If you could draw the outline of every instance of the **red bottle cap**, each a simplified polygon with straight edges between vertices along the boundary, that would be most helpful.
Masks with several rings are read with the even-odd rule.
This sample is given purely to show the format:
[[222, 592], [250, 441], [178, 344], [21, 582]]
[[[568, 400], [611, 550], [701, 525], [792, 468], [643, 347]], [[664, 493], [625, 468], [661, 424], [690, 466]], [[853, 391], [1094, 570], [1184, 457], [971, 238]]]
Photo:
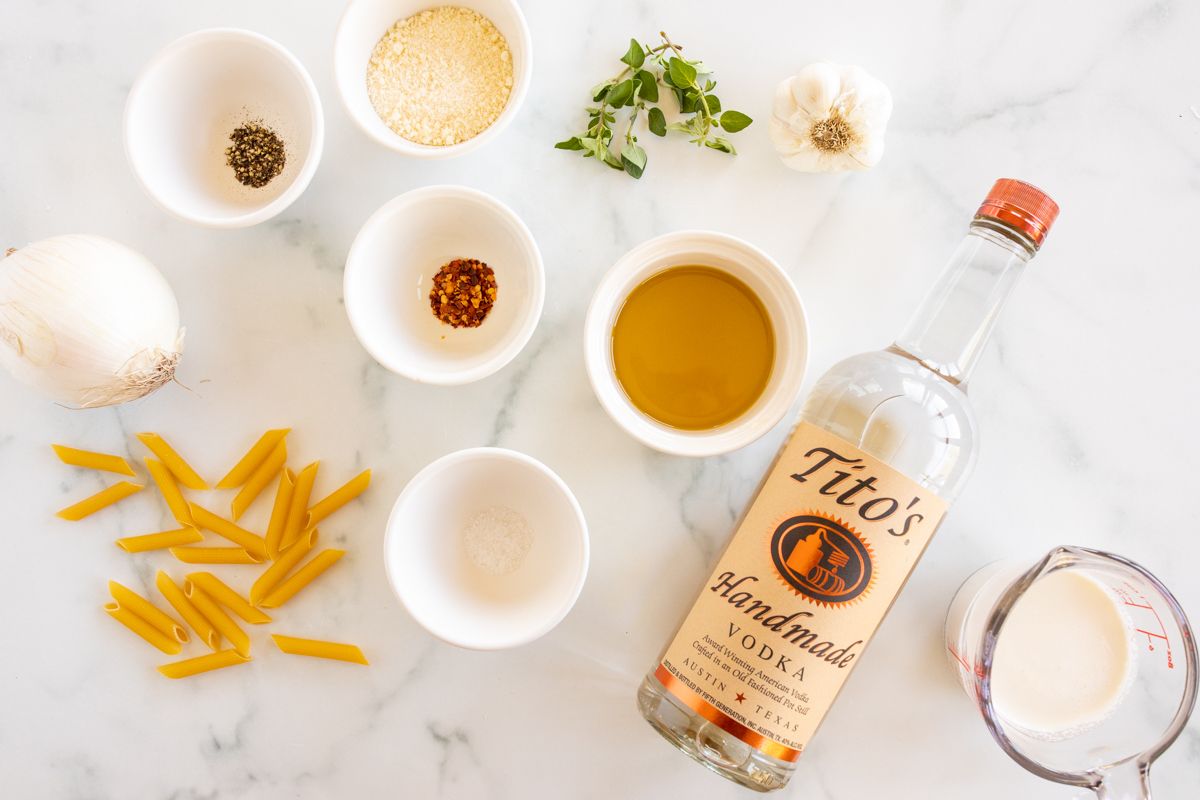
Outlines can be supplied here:
[[998, 179], [993, 186], [976, 214], [976, 218], [986, 218], [995, 220], [1019, 231], [1030, 238], [1036, 249], [1040, 247], [1059, 213], [1059, 206], [1048, 195], [1036, 187], [1015, 179]]

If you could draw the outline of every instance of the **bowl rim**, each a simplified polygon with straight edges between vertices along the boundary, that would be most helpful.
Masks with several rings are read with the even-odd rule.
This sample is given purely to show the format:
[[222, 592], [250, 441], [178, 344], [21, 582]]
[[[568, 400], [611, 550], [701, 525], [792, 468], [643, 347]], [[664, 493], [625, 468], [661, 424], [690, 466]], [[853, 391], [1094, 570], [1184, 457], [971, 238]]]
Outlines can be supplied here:
[[[343, 297], [347, 315], [356, 338], [375, 361], [389, 371], [419, 383], [444, 386], [456, 386], [474, 382], [493, 375], [513, 361], [525, 348], [540, 322], [545, 300], [545, 274], [544, 261], [535, 238], [523, 221], [510, 207], [491, 194], [475, 188], [452, 184], [436, 184], [407, 191], [384, 203], [361, 226], [352, 243], [346, 258], [343, 273]], [[435, 198], [465, 199], [476, 202], [511, 223], [531, 255], [528, 264], [531, 275], [531, 291], [525, 296], [520, 326], [498, 353], [483, 363], [471, 368], [446, 372], [424, 371], [399, 362], [378, 348], [369, 336], [364, 335], [364, 328], [355, 310], [356, 304], [351, 301], [350, 283], [361, 269], [361, 251], [367, 233], [382, 225], [399, 209]]]
[[[498, 447], [474, 447], [454, 451], [437, 458], [418, 471], [408, 482], [397, 497], [387, 520], [383, 544], [383, 562], [389, 586], [401, 605], [413, 620], [431, 635], [447, 643], [467, 649], [485, 651], [507, 649], [530, 643], [544, 636], [558, 625], [574, 607], [586, 582], [590, 564], [590, 538], [587, 522], [577, 498], [563, 479], [543, 462], [519, 451]], [[577, 523], [574, 534], [581, 545], [577, 578], [557, 609], [538, 625], [513, 639], [483, 644], [443, 629], [438, 629], [416, 613], [407, 599], [398, 576], [394, 572], [390, 555], [398, 537], [399, 519], [403, 506], [427, 484], [448, 469], [462, 462], [481, 459], [490, 460], [513, 461], [532, 468], [541, 478], [549, 481], [567, 501]]]
[[[773, 429], [788, 413], [800, 392], [810, 359], [811, 341], [807, 311], [794, 283], [775, 259], [748, 241], [724, 232], [701, 229], [686, 229], [662, 234], [639, 243], [618, 258], [603, 276], [594, 290], [585, 319], [583, 341], [585, 366], [594, 395], [610, 418], [631, 437], [648, 447], [666, 454], [699, 458], [725, 454], [746, 447]], [[677, 431], [652, 421], [629, 400], [604, 355], [612, 329], [603, 324], [639, 282], [624, 273], [637, 273], [648, 259], [647, 255], [658, 248], [676, 251], [711, 249], [714, 243], [741, 250], [753, 257], [749, 269], [769, 272], [787, 288], [779, 301], [794, 312], [798, 337], [786, 345], [794, 350], [788, 361], [798, 365], [792, 384], [779, 386], [775, 391], [790, 393], [786, 403], [779, 403], [777, 410], [769, 415], [746, 415], [712, 431]], [[614, 284], [627, 284], [603, 303], [604, 297]]]
[[[388, 129], [389, 136], [380, 135], [379, 131], [366, 124], [352, 106], [343, 88], [342, 71], [343, 35], [349, 18], [355, 8], [373, 0], [348, 0], [340, 18], [335, 32], [332, 58], [335, 87], [347, 114], [359, 129], [372, 140], [395, 152], [408, 157], [431, 160], [447, 159], [467, 154], [496, 137], [511, 123], [524, 103], [532, 77], [533, 54], [532, 37], [525, 17], [517, 0], [497, 0], [509, 6], [516, 20], [517, 42], [509, 42], [509, 47], [520, 51], [523, 65], [519, 73], [514, 72], [513, 86], [504, 109], [490, 125], [474, 137], [453, 145], [440, 146], [424, 145], [407, 140]], [[458, 4], [483, 14], [472, 6], [471, 0], [462, 0]], [[440, 5], [436, 3], [426, 8]]]
[[[228, 229], [252, 226], [276, 216], [288, 207], [305, 191], [315, 174], [321, 159], [325, 135], [323, 111], [319, 93], [310, 74], [296, 56], [279, 42], [255, 31], [232, 27], [215, 27], [194, 31], [177, 38], [160, 49], [141, 67], [126, 97], [122, 120], [122, 137], [126, 160], [143, 191], [162, 209], [179, 219], [207, 227]], [[281, 57], [301, 84], [307, 101], [311, 128], [311, 136], [306, 159], [288, 187], [272, 201], [245, 213], [229, 217], [217, 217], [195, 213], [170, 204], [154, 190], [144, 175], [130, 145], [130, 129], [135, 106], [140, 101], [149, 77], [169, 59], [180, 51], [206, 40], [238, 41], [257, 45]]]

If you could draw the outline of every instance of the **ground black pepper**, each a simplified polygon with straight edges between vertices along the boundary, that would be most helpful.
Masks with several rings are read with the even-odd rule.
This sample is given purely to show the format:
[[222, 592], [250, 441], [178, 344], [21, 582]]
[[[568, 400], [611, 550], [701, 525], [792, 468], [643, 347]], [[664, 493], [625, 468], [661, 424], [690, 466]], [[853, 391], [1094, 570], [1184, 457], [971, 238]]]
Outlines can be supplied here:
[[254, 188], [262, 188], [282, 172], [286, 163], [286, 149], [283, 140], [271, 129], [259, 122], [247, 122], [234, 129], [228, 137], [232, 143], [225, 151], [227, 165], [233, 168], [236, 179], [244, 185]]
[[456, 328], [473, 328], [481, 325], [494, 305], [498, 289], [494, 271], [486, 264], [476, 259], [455, 259], [442, 267], [434, 278], [429, 298], [432, 312], [442, 322]]

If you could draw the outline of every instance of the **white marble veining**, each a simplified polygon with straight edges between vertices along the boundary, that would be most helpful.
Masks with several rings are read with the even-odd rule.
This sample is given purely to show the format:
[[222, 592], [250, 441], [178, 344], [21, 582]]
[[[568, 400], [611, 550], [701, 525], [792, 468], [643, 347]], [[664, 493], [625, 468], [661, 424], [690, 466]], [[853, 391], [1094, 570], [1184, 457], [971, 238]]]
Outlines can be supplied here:
[[[607, 266], [638, 240], [683, 227], [711, 227], [744, 237], [775, 256], [794, 278], [810, 313], [814, 345], [808, 382], [842, 355], [887, 345], [932, 280], [993, 177], [1023, 177], [1048, 189], [1064, 208], [1048, 245], [1028, 272], [972, 385], [984, 441], [977, 472], [803, 761], [786, 796], [809, 798], [1070, 798], [1082, 793], [1034, 779], [1000, 753], [955, 684], [940, 645], [941, 621], [954, 588], [974, 567], [1067, 542], [1112, 549], [1147, 564], [1200, 618], [1199, 541], [1194, 513], [1200, 430], [1187, 422], [1200, 399], [1196, 306], [1200, 286], [1195, 231], [1200, 192], [1200, 5], [1185, 2], [843, 3], [665, 1], [594, 4], [525, 0], [535, 48], [534, 86], [515, 124], [483, 150], [451, 162], [410, 162], [373, 143], [350, 123], [333, 88], [330, 47], [341, 4], [230, 0], [187, 3], [9, 0], [1, 13], [0, 243], [17, 245], [57, 233], [93, 231], [131, 244], [159, 264], [177, 291], [189, 337], [178, 386], [127, 408], [79, 413], [52, 406], [0, 374], [0, 797], [37, 798], [627, 798], [748, 796], [674, 752], [641, 721], [633, 691], [684, 611], [784, 433], [784, 425], [744, 452], [699, 462], [653, 454], [621, 433], [594, 401], [582, 368], [581, 323], [591, 290]], [[263, 427], [293, 425], [293, 464], [321, 456], [324, 483], [371, 465], [377, 478], [366, 499], [324, 527], [351, 555], [281, 615], [277, 630], [360, 642], [374, 663], [367, 669], [281, 657], [256, 633], [256, 662], [193, 682], [167, 682], [152, 670], [161, 660], [102, 614], [107, 577], [143, 588], [168, 557], [122, 555], [110, 541], [166, 522], [149, 492], [81, 525], [55, 521], [52, 511], [101, 484], [53, 461], [50, 441], [121, 451], [139, 429], [163, 432], [208, 476], [217, 475]], [[451, 450], [483, 443], [522, 449], [554, 467], [575, 490], [592, 527], [592, 573], [577, 607], [559, 628], [534, 645], [501, 653], [468, 653], [431, 640], [393, 601], [379, 557], [384, 522], [397, 491], [425, 463]], [[524, 217], [540, 243], [549, 273], [545, 315], [527, 350], [499, 374], [472, 386], [442, 389], [409, 383], [378, 368], [353, 338], [341, 302], [341, 265], [358, 226], [384, 201], [414, 186], [462, 182], [496, 194]], [[175, 36], [209, 26], [244, 26], [280, 40], [308, 66], [323, 97], [328, 134], [323, 163], [305, 196], [275, 221], [242, 231], [208, 231], [171, 219], [138, 190], [123, 157], [120, 119], [125, 95], [140, 65]], [[653, 139], [647, 176], [637, 183], [550, 146], [579, 125], [587, 88], [610, 72], [630, 36], [650, 37], [662, 27], [717, 69], [722, 99], [759, 119], [737, 138], [737, 159]], [[896, 107], [882, 164], [867, 174], [812, 176], [787, 172], [771, 152], [764, 123], [775, 82], [819, 57], [864, 65], [892, 88]], [[1156, 767], [1157, 798], [1194, 798], [1200, 781], [1200, 733], [1195, 722]]]

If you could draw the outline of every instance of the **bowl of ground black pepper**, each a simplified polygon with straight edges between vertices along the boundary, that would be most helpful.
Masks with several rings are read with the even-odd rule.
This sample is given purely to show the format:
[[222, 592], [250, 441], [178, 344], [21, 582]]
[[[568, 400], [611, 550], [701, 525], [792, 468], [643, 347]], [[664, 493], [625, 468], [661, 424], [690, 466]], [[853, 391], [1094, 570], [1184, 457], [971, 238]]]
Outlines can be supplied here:
[[381, 365], [414, 381], [452, 386], [475, 381], [493, 374], [514, 359], [531, 338], [542, 311], [545, 287], [543, 262], [535, 240], [520, 218], [502, 202], [484, 192], [460, 186], [429, 186], [406, 193], [385, 204], [368, 219], [353, 242], [344, 269], [344, 298], [349, 320], [359, 341]]
[[529, 87], [532, 70], [532, 48], [527, 24], [516, 0], [450, 0], [446, 5], [432, 5], [422, 0], [354, 0], [348, 3], [336, 33], [334, 51], [336, 85], [349, 115], [370, 138], [400, 153], [419, 158], [446, 158], [467, 153], [497, 136], [516, 115]]
[[320, 160], [325, 135], [321, 104], [313, 81], [301, 63], [281, 45], [255, 32], [235, 29], [213, 29], [194, 32], [170, 44], [151, 59], [133, 85], [126, 103], [124, 126], [126, 155], [135, 175], [150, 197], [166, 210], [187, 221], [211, 227], [244, 227], [267, 220], [287, 208], [307, 188]]

